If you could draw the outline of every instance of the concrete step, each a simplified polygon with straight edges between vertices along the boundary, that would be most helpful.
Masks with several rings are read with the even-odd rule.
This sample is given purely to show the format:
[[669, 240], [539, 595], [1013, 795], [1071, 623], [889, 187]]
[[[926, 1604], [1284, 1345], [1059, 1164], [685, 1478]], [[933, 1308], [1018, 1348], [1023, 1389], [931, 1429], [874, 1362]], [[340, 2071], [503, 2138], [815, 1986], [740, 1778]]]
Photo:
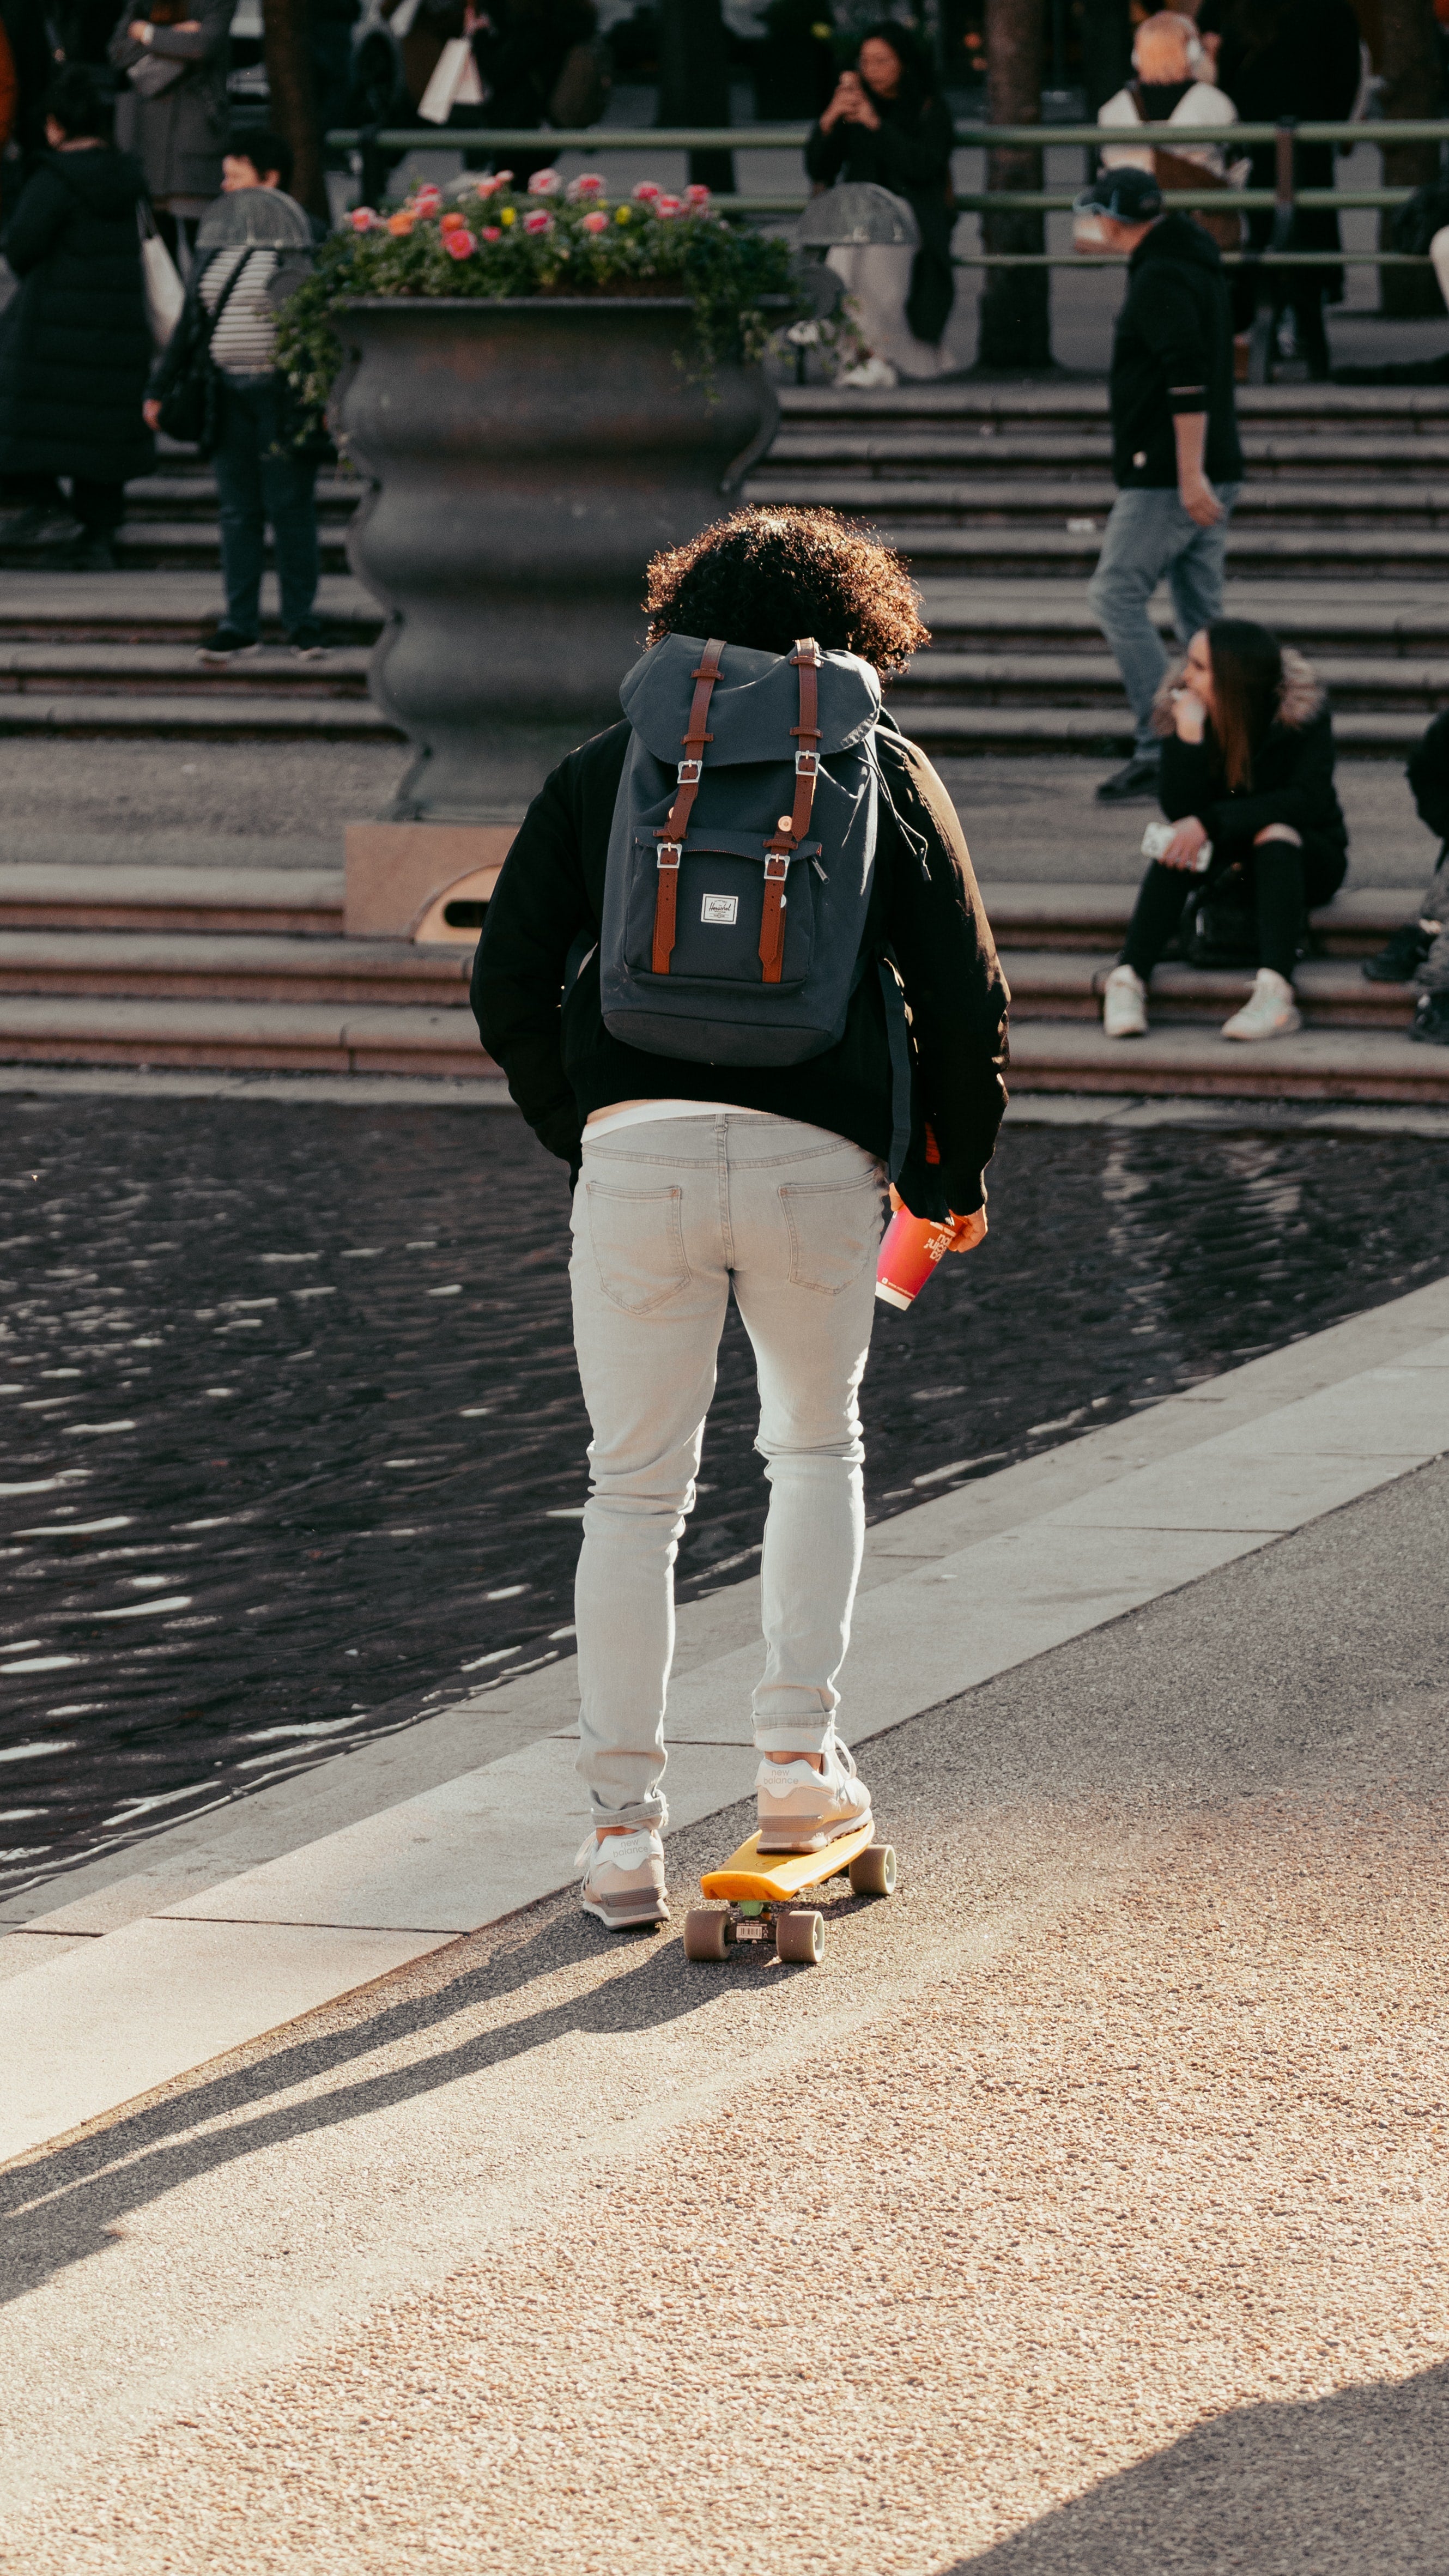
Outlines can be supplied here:
[[[1103, 756], [1130, 749], [1133, 726], [1124, 700], [1115, 707], [1045, 705], [1038, 707], [921, 703], [910, 702], [908, 732], [933, 756], [991, 751], [1022, 754], [1075, 753]], [[1334, 731], [1339, 752], [1403, 758], [1424, 732], [1424, 712], [1351, 709], [1335, 714]]]
[[135, 999], [352, 1005], [425, 1004], [442, 1009], [466, 1008], [473, 950], [460, 946], [416, 946], [409, 942], [230, 932], [26, 928], [0, 930], [0, 994], [125, 997]]
[[[919, 523], [988, 525], [995, 521], [1025, 527], [1093, 515], [1102, 527], [1116, 497], [1116, 486], [1099, 474], [1010, 478], [984, 473], [926, 478], [911, 474], [867, 476], [805, 471], [771, 457], [751, 478], [747, 491], [752, 499], [870, 514], [879, 521], [907, 515]], [[1288, 534], [1298, 526], [1332, 539], [1339, 530], [1386, 522], [1385, 537], [1397, 544], [1449, 522], [1449, 481], [1418, 482], [1395, 474], [1356, 483], [1326, 478], [1320, 483], [1268, 479], [1245, 483], [1233, 515], [1234, 533], [1260, 517]]]
[[[215, 522], [219, 506], [215, 473], [204, 467], [187, 472], [165, 471], [131, 481], [126, 488], [127, 521], [203, 517]], [[347, 523], [369, 486], [358, 475], [333, 473], [320, 474], [315, 488], [319, 521]]]
[[[1321, 660], [1326, 648], [1361, 657], [1404, 657], [1449, 651], [1449, 607], [1424, 590], [1406, 596], [1403, 583], [1376, 586], [1387, 594], [1373, 597], [1368, 583], [1349, 580], [1247, 584], [1235, 579], [1229, 609], [1270, 624], [1280, 638]], [[1101, 653], [1102, 637], [1079, 582], [1040, 577], [1027, 586], [1019, 582], [931, 577], [923, 585], [924, 611], [938, 647], [990, 645], [1001, 650], [1076, 649]], [[1173, 636], [1172, 611], [1166, 595], [1160, 593], [1151, 612], [1165, 638]]]
[[[969, 567], [997, 580], [1007, 574], [1088, 579], [1097, 562], [1106, 517], [1084, 511], [1082, 530], [1031, 524], [963, 527], [904, 513], [899, 518], [879, 504], [880, 485], [847, 501], [827, 489], [765, 490], [754, 477], [745, 489], [745, 499], [836, 506], [879, 525], [919, 575], [959, 575]], [[1236, 517], [1226, 539], [1229, 574], [1239, 577], [1325, 577], [1342, 581], [1356, 564], [1375, 577], [1442, 583], [1449, 563], [1449, 530], [1289, 529], [1239, 524]]]
[[[968, 654], [939, 646], [919, 654], [893, 686], [893, 700], [907, 722], [923, 704], [1108, 706], [1120, 714], [1123, 683], [1114, 660], [1109, 653], [996, 650]], [[1315, 671], [1331, 697], [1336, 715], [1343, 711], [1416, 710], [1424, 721], [1449, 700], [1449, 654], [1442, 660], [1411, 659], [1405, 655], [1351, 656], [1328, 653], [1315, 655]]]
[[[222, 600], [214, 571], [170, 568], [163, 574], [138, 570], [99, 574], [11, 570], [0, 584], [0, 637], [13, 642], [33, 640], [184, 642], [199, 644], [218, 622]], [[330, 573], [320, 583], [316, 610], [328, 634], [352, 649], [369, 646], [381, 629], [383, 614], [377, 603], [349, 573]], [[274, 642], [282, 640], [280, 621], [272, 608], [273, 584], [264, 590], [263, 636]]]
[[[995, 937], [1003, 950], [1071, 952], [1086, 956], [1114, 956], [1128, 924], [1137, 893], [1137, 880], [1111, 885], [984, 881], [982, 894]], [[1346, 888], [1328, 905], [1312, 912], [1309, 923], [1311, 946], [1317, 956], [1359, 960], [1377, 950], [1413, 909], [1413, 898], [1395, 889]]]
[[17, 862], [0, 863], [0, 932], [39, 930], [284, 935], [291, 941], [342, 937], [345, 883], [342, 869], [326, 869]]
[[475, 1078], [498, 1075], [498, 1067], [482, 1053], [470, 1012], [453, 1009], [191, 999], [170, 1001], [46, 995], [30, 997], [0, 996], [0, 1062], [209, 1067], [263, 1070], [411, 1073]]
[[[778, 389], [784, 422], [963, 421], [1020, 422], [1023, 426], [1106, 421], [1109, 411], [1107, 386], [1103, 379], [1085, 377], [1069, 381], [906, 385], [880, 390], [786, 386]], [[1288, 426], [1308, 436], [1359, 425], [1371, 433], [1391, 422], [1402, 432], [1449, 430], [1449, 387], [1356, 387], [1298, 384], [1237, 388], [1239, 424]]]
[[1371, 1103], [1393, 1102], [1449, 1106], [1449, 1049], [1417, 1044], [1398, 1033], [1342, 1029], [1306, 1029], [1297, 1035], [1249, 1045], [1228, 1041], [1211, 1031], [1188, 1026], [1159, 1027], [1140, 1040], [1108, 1042], [1091, 1022], [1027, 1022], [1013, 1036], [1010, 1084], [1014, 1093], [1075, 1093]]
[[296, 660], [281, 642], [215, 670], [199, 662], [195, 645], [146, 641], [7, 640], [0, 635], [0, 694], [26, 694], [57, 687], [110, 695], [123, 688], [128, 696], [204, 692], [208, 697], [249, 699], [261, 691], [288, 698], [365, 700], [370, 655], [366, 647], [350, 644], [331, 649], [320, 664]]
[[[1090, 955], [1002, 947], [1001, 956], [1012, 995], [1012, 1030], [1036, 1021], [1092, 1021], [1099, 1018], [1101, 985], [1116, 958], [1111, 951]], [[1300, 965], [1294, 978], [1300, 1006], [1308, 1026], [1359, 1029], [1407, 1029], [1416, 998], [1410, 986], [1371, 984], [1354, 963], [1309, 958]], [[1204, 971], [1169, 962], [1154, 972], [1150, 1002], [1152, 1021], [1217, 1026], [1244, 1001], [1253, 983], [1252, 971]]]
[[[1056, 434], [986, 423], [946, 427], [826, 428], [783, 425], [769, 452], [770, 468], [860, 470], [888, 475], [921, 468], [1030, 478], [1044, 473], [1108, 472], [1113, 449], [1109, 432], [1068, 423]], [[1449, 471], [1449, 434], [1402, 436], [1285, 435], [1244, 429], [1240, 443], [1252, 478], [1301, 473], [1358, 482], [1385, 471], [1413, 477]]]
[[[132, 521], [121, 528], [116, 539], [116, 550], [121, 570], [217, 568], [220, 564], [219, 541], [214, 519], [185, 520], [172, 517]], [[321, 567], [329, 573], [345, 573], [348, 569], [344, 526], [324, 525], [318, 534]], [[30, 572], [43, 570], [32, 553], [24, 558], [0, 554], [0, 563], [11, 562], [18, 571]], [[269, 542], [265, 559], [270, 566], [274, 558]]]
[[81, 690], [0, 693], [0, 734], [153, 735], [159, 738], [208, 737], [398, 741], [404, 738], [371, 702], [362, 699], [317, 697], [298, 692], [269, 694], [261, 689], [217, 693], [194, 689], [185, 694], [139, 692], [133, 696]]

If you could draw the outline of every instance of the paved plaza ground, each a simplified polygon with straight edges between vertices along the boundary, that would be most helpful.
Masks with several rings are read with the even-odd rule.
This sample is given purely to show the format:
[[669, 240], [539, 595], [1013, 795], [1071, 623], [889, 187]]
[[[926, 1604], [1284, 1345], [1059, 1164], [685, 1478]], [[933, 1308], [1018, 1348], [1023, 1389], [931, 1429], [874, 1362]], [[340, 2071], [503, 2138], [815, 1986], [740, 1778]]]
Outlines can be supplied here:
[[[1442, 2157], [1445, 1714], [1439, 1602], [1449, 1519], [1443, 1286], [1428, 1289], [875, 1531], [853, 1685], [857, 1729], [890, 1724], [892, 1689], [932, 1694], [935, 1662], [1026, 1617], [1062, 1639], [876, 1736], [862, 1758], [903, 1867], [894, 1902], [845, 1908], [818, 1971], [782, 1969], [750, 1949], [721, 1969], [688, 1966], [677, 1935], [612, 1942], [560, 1893], [261, 2037], [7, 2170], [0, 2565], [33, 2576], [164, 2570], [331, 2576], [453, 2568], [743, 2576], [776, 2555], [805, 2570], [1116, 2576], [1245, 2567], [1259, 2576], [1438, 2576], [1448, 2518], [1449, 2222]], [[706, 1602], [685, 1641], [682, 1733], [713, 1740], [708, 1780], [749, 1776], [740, 1723], [698, 1724], [741, 1667], [754, 1587]], [[745, 1825], [741, 1808], [670, 1836], [678, 1893]], [[440, 1869], [400, 1809], [378, 1898]], [[292, 1873], [323, 1917], [332, 1898], [331, 1837], [298, 1850]], [[44, 1967], [5, 1989], [60, 1994]]]

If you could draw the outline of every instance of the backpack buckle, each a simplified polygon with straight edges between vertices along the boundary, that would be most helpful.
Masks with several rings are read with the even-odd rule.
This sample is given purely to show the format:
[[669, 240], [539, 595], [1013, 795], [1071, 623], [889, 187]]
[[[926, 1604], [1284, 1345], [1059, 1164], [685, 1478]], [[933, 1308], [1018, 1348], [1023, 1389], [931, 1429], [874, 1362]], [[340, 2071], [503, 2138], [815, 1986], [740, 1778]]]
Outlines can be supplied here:
[[794, 766], [797, 777], [817, 778], [819, 769], [819, 755], [815, 751], [797, 750]]
[[783, 882], [788, 878], [789, 862], [788, 854], [767, 848], [764, 864], [765, 881], [776, 881]]
[[661, 839], [658, 845], [657, 860], [658, 868], [662, 871], [669, 870], [676, 871], [680, 868], [682, 844]]
[[702, 760], [698, 758], [685, 758], [678, 763], [677, 774], [678, 783], [682, 785], [691, 784], [698, 784], [702, 776]]

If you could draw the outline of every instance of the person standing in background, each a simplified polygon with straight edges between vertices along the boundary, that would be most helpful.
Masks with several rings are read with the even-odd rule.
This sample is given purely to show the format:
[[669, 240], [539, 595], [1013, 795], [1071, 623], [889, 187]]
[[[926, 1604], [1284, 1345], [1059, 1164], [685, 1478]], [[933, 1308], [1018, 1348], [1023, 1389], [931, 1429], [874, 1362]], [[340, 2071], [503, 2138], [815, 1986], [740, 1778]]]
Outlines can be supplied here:
[[1134, 717], [1133, 757], [1096, 790], [1101, 802], [1156, 800], [1160, 761], [1153, 709], [1167, 659], [1150, 612], [1158, 582], [1168, 579], [1180, 641], [1221, 617], [1227, 525], [1244, 473], [1235, 415], [1230, 307], [1224, 270], [1213, 240], [1187, 214], [1167, 211], [1156, 179], [1135, 168], [1104, 171], [1074, 202], [1076, 246], [1107, 249], [1128, 259], [1128, 292], [1115, 327], [1109, 385], [1114, 479], [1119, 487], [1087, 598], [1118, 663]]
[[954, 135], [950, 110], [935, 86], [929, 61], [910, 30], [884, 19], [862, 37], [855, 69], [843, 73], [806, 146], [806, 169], [812, 181], [826, 186], [840, 180], [875, 184], [906, 202], [915, 216], [921, 239], [917, 251], [887, 246], [843, 247], [830, 251], [826, 263], [845, 280], [865, 353], [860, 363], [836, 380], [846, 385], [894, 385], [900, 377], [925, 381], [943, 372], [942, 341], [955, 299], [951, 247], [955, 220], [951, 168]]
[[128, 4], [108, 48], [110, 63], [123, 75], [115, 118], [118, 143], [140, 159], [159, 228], [183, 273], [188, 272], [197, 223], [219, 191], [229, 127], [227, 88], [230, 25], [235, 0], [195, 0], [195, 14], [189, 14], [191, 0], [151, 0], [149, 14], [140, 15]]
[[[273, 292], [283, 254], [277, 247], [234, 240], [199, 254], [181, 320], [153, 371], [144, 417], [157, 428], [166, 393], [192, 362], [199, 339], [209, 332], [209, 355], [219, 377], [219, 433], [212, 458], [217, 483], [225, 613], [198, 660], [217, 668], [259, 648], [260, 598], [267, 524], [271, 524], [283, 623], [293, 654], [308, 661], [321, 659], [326, 647], [315, 613], [319, 565], [315, 494], [317, 459], [293, 445], [289, 387], [275, 364], [276, 314]], [[286, 191], [292, 172], [291, 146], [276, 134], [250, 134], [247, 149], [226, 156], [222, 192]], [[288, 199], [300, 230], [310, 219]]]
[[124, 484], [150, 470], [155, 449], [140, 409], [153, 348], [145, 304], [137, 210], [146, 192], [138, 165], [111, 144], [112, 107], [99, 76], [76, 65], [61, 72], [46, 97], [44, 130], [47, 143], [6, 227], [0, 246], [22, 285], [0, 321], [0, 484], [21, 513], [2, 530], [6, 547], [44, 543], [44, 561], [57, 568], [97, 571], [115, 568], [114, 537], [124, 517]]
[[[1271, 123], [1288, 115], [1309, 122], [1337, 122], [1349, 118], [1358, 93], [1362, 68], [1358, 22], [1348, 0], [1203, 0], [1202, 19], [1220, 34], [1216, 77], [1244, 123]], [[1302, 269], [1277, 272], [1275, 311], [1291, 308], [1296, 350], [1314, 381], [1326, 380], [1331, 369], [1323, 306], [1343, 298], [1342, 269]], [[1302, 251], [1336, 251], [1342, 246], [1336, 210], [1298, 207], [1293, 220], [1292, 247]], [[1298, 189], [1331, 189], [1334, 184], [1334, 145], [1298, 143], [1294, 166]], [[1244, 349], [1254, 318], [1259, 288], [1258, 270], [1245, 264], [1234, 280], [1234, 322]], [[1252, 147], [1250, 187], [1271, 189], [1275, 183], [1275, 145]], [[1271, 239], [1275, 215], [1269, 208], [1248, 215], [1248, 247], [1261, 252]]]
[[[1192, 144], [1187, 130], [1194, 126], [1221, 127], [1236, 121], [1232, 100], [1212, 83], [1203, 46], [1190, 17], [1165, 9], [1145, 20], [1137, 32], [1132, 58], [1134, 79], [1105, 102], [1098, 114], [1099, 126], [1128, 129], [1146, 123], [1169, 122], [1184, 129], [1183, 141], [1171, 144], [1171, 153], [1223, 177], [1224, 157], [1221, 146]], [[1106, 167], [1136, 166], [1156, 176], [1154, 144], [1122, 142], [1103, 146], [1100, 159]]]

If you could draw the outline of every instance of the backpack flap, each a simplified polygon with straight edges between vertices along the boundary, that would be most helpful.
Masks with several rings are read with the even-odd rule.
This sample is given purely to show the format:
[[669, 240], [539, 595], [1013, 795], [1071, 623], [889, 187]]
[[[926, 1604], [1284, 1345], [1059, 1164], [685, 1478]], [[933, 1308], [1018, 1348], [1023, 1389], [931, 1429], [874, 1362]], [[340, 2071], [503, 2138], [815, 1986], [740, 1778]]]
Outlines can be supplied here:
[[601, 947], [601, 1007], [610, 1034], [647, 1051], [713, 1063], [763, 1066], [801, 1062], [835, 1044], [843, 1031], [869, 903], [876, 833], [877, 770], [870, 740], [881, 707], [877, 675], [852, 655], [822, 653], [806, 638], [786, 657], [672, 636], [634, 667], [620, 693], [634, 729], [617, 800], [607, 869]]

